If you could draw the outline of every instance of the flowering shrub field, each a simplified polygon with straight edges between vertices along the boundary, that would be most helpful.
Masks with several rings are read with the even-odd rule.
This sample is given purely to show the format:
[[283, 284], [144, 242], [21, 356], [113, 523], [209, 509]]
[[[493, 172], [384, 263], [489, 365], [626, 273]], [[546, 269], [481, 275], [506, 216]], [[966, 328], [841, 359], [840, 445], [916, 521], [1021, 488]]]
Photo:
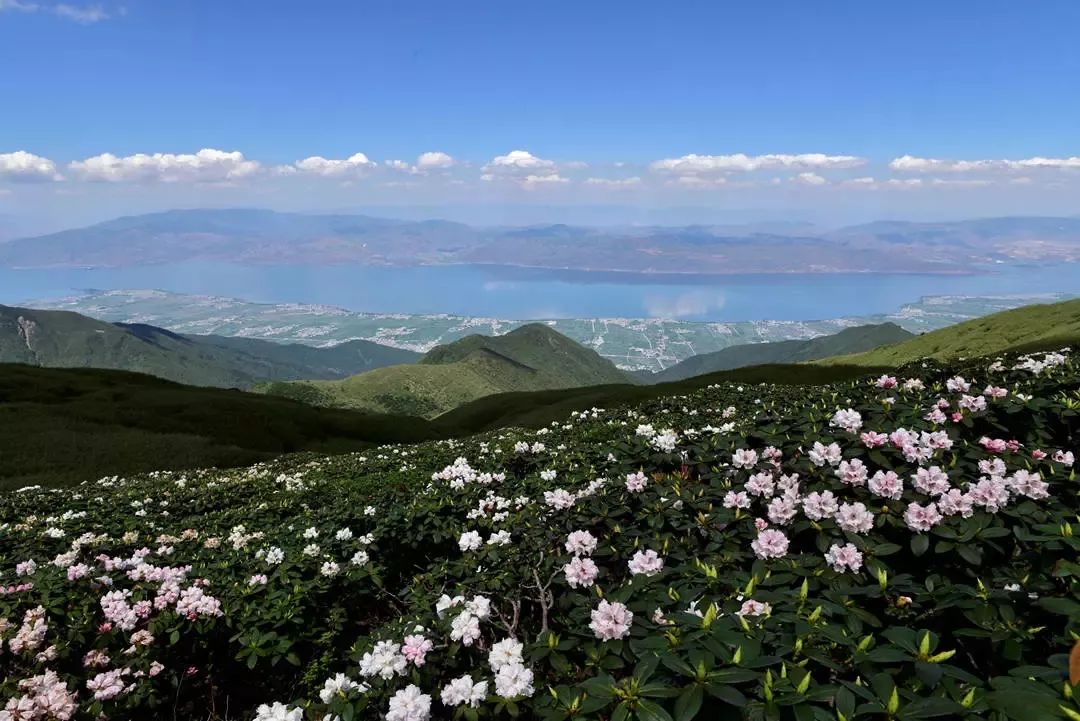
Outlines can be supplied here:
[[970, 362], [947, 368], [925, 362], [884, 377], [814, 388], [724, 385], [631, 408], [584, 411], [541, 431], [506, 431], [465, 440], [379, 448], [363, 456], [288, 459], [248, 469], [105, 479], [67, 490], [29, 489], [0, 496], [0, 719], [384, 719], [391, 721], [438, 719], [778, 719], [844, 721], [867, 719], [1080, 719], [1080, 699], [1067, 679], [1068, 655], [1080, 631], [1080, 488], [1074, 467], [1080, 435], [1080, 366], [1064, 352]]

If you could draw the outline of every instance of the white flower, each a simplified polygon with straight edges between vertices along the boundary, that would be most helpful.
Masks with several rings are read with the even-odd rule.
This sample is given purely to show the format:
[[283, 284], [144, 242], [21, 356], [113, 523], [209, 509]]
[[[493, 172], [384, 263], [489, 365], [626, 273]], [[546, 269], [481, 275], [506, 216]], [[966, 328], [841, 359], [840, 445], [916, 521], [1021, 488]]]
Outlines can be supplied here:
[[642, 574], [648, 577], [656, 575], [663, 569], [664, 561], [654, 550], [639, 550], [627, 564], [632, 575], [638, 575]]
[[503, 530], [491, 535], [487, 541], [487, 545], [508, 545], [511, 541], [511, 535], [507, 530]]
[[302, 721], [303, 717], [303, 710], [299, 708], [290, 709], [285, 705], [279, 702], [275, 702], [269, 705], [265, 704], [260, 705], [256, 710], [256, 715], [254, 721]]
[[422, 693], [416, 685], [411, 684], [404, 689], [397, 691], [390, 700], [388, 710], [386, 714], [386, 721], [426, 721], [430, 718], [431, 696]]
[[460, 550], [464, 552], [475, 550], [481, 547], [483, 542], [480, 535], [477, 531], [468, 531], [461, 535], [458, 542]]
[[488, 681], [482, 681], [475, 683], [470, 675], [467, 674], [453, 680], [442, 689], [440, 697], [443, 704], [452, 707], [466, 704], [473, 708], [477, 708], [487, 695]]
[[378, 641], [371, 652], [365, 653], [360, 660], [360, 673], [365, 677], [378, 676], [384, 679], [389, 679], [398, 674], [404, 674], [407, 664], [407, 659], [401, 652], [401, 646], [391, 641]]
[[520, 664], [509, 664], [503, 666], [497, 671], [495, 681], [497, 695], [509, 699], [521, 697], [530, 697], [535, 693], [533, 685], [533, 672], [529, 669]]
[[494, 644], [491, 649], [488, 660], [492, 670], [497, 672], [503, 667], [507, 665], [518, 664], [520, 665], [523, 661], [522, 657], [523, 645], [520, 641], [512, 638], [508, 638]]
[[362, 550], [359, 550], [354, 554], [350, 560], [350, 564], [357, 566], [365, 566], [369, 561], [369, 556], [367, 552]]
[[353, 539], [353, 533], [350, 528], [345, 527], [339, 530], [335, 535], [336, 540], [343, 541], [347, 541]]
[[587, 556], [592, 554], [595, 550], [597, 546], [597, 539], [590, 532], [583, 530], [574, 531], [569, 534], [565, 543], [566, 552], [581, 556]]

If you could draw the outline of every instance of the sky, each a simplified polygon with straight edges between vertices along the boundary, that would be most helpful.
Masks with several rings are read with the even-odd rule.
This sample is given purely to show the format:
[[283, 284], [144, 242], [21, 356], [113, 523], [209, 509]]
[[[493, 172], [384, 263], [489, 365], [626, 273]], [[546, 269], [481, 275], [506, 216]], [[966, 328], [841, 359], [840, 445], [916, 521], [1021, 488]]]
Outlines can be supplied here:
[[796, 220], [832, 225], [882, 218], [939, 219], [1011, 214], [1080, 214], [1080, 4], [1074, 0], [880, 3], [862, 0], [725, 2], [387, 0], [323, 1], [0, 0], [0, 238], [166, 208], [242, 206], [304, 211], [378, 210], [385, 215], [439, 217], [485, 223], [564, 221], [604, 223]]

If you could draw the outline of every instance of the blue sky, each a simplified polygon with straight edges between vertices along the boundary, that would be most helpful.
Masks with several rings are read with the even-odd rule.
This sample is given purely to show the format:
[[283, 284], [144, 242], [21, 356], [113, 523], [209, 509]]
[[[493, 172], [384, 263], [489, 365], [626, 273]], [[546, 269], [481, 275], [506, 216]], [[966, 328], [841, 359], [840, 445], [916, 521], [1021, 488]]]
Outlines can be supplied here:
[[409, 205], [432, 207], [537, 205], [688, 206], [840, 220], [868, 215], [915, 216], [986, 214], [990, 211], [1077, 213], [1080, 172], [1080, 3], [1069, 0], [1022, 2], [534, 2], [495, 0], [488, 2], [321, 2], [0, 0], [0, 213], [25, 224], [80, 222], [101, 215], [183, 205], [241, 204], [300, 209]]

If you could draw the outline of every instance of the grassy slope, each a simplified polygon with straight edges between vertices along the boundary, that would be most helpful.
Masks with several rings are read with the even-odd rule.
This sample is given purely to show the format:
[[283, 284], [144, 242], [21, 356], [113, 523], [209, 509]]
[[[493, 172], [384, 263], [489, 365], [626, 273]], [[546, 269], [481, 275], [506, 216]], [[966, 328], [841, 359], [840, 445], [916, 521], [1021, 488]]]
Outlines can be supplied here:
[[288, 400], [229, 390], [183, 386], [149, 376], [118, 371], [75, 369], [46, 369], [29, 366], [0, 364], [0, 488], [40, 482], [61, 485], [119, 473], [210, 466], [235, 466], [269, 459], [284, 453], [303, 451], [334, 453], [363, 449], [375, 443], [421, 440], [436, 437], [434, 431], [421, 419], [392, 417], [312, 407]]
[[773, 366], [738, 370], [675, 383], [649, 386], [623, 385], [492, 395], [467, 404], [431, 422], [415, 417], [382, 415], [316, 407], [284, 399], [229, 390], [183, 386], [149, 376], [118, 371], [82, 369], [51, 369], [0, 363], [0, 490], [29, 484], [66, 485], [109, 475], [155, 470], [246, 465], [292, 452], [313, 451], [328, 454], [360, 450], [374, 444], [464, 436], [503, 426], [540, 427], [592, 406], [612, 407], [667, 395], [676, 395], [725, 379], [749, 383], [770, 380], [797, 383], [823, 383], [873, 371], [860, 367]]
[[908, 341], [862, 353], [829, 358], [818, 363], [872, 366], [895, 366], [926, 357], [942, 360], [993, 354], [1016, 348], [1038, 349], [1071, 344], [1080, 340], [1080, 299], [1053, 304], [1032, 305], [979, 318], [918, 336]]
[[294, 383], [277, 383], [261, 386], [259, 390], [325, 406], [410, 414], [431, 418], [481, 397], [512, 391], [533, 391], [627, 382], [629, 377], [595, 352], [540, 324], [529, 324], [502, 336], [493, 337], [474, 335], [432, 350], [418, 364], [380, 369], [339, 381], [309, 381]]
[[66, 311], [46, 311], [0, 306], [0, 362], [13, 362], [50, 367], [91, 367], [142, 372], [178, 382], [196, 385], [224, 387], [249, 387], [260, 381], [303, 378], [340, 378], [372, 368], [415, 361], [417, 354], [364, 341], [355, 341], [325, 349], [293, 344], [287, 345], [253, 339], [175, 334], [156, 327], [138, 324], [114, 325]]
[[851, 327], [834, 334], [811, 339], [749, 344], [729, 347], [716, 352], [693, 356], [652, 376], [651, 382], [662, 382], [678, 380], [713, 372], [749, 366], [776, 363], [796, 363], [863, 351], [913, 338], [913, 334], [892, 323]]

